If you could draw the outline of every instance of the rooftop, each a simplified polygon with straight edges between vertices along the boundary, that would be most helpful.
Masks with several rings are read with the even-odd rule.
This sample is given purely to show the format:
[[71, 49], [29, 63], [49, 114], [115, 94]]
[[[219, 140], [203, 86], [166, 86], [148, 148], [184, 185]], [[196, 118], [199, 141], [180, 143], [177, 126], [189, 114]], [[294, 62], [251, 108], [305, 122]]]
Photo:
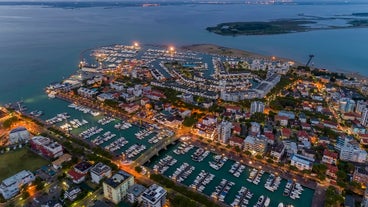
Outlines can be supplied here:
[[128, 188], [127, 192], [128, 194], [132, 194], [136, 197], [140, 196], [146, 189], [147, 188], [139, 184], [135, 184], [133, 185], [132, 186]]
[[127, 173], [128, 172], [123, 171], [119, 171], [110, 178], [106, 179], [104, 182], [108, 185], [112, 186], [111, 187], [115, 188], [124, 182], [131, 177], [132, 177], [132, 175]]
[[143, 198], [148, 201], [152, 203], [156, 203], [159, 200], [164, 196], [166, 195], [166, 190], [162, 188], [162, 187], [155, 184], [153, 184], [147, 189], [145, 191], [142, 195], [142, 199]]
[[109, 171], [111, 171], [111, 168], [108, 166], [100, 162], [98, 163], [93, 167], [91, 168], [91, 172], [95, 174], [100, 175]]

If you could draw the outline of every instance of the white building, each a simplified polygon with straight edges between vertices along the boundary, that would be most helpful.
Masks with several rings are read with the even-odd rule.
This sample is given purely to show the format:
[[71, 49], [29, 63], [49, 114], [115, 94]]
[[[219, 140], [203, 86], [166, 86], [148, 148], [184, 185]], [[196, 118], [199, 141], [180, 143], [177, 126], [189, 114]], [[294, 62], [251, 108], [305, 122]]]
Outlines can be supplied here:
[[263, 113], [265, 108], [265, 106], [263, 102], [257, 101], [253, 101], [251, 104], [250, 113], [253, 114], [257, 112]]
[[348, 161], [362, 163], [366, 162], [367, 158], [367, 152], [364, 150], [359, 148], [359, 146], [356, 146], [349, 144], [341, 148], [340, 155], [340, 159], [344, 161]]
[[368, 108], [364, 108], [362, 111], [361, 119], [361, 123], [363, 126], [367, 126], [368, 122]]
[[134, 177], [130, 174], [124, 171], [119, 171], [119, 172], [115, 174], [110, 178], [106, 179], [103, 183], [103, 187], [104, 197], [105, 198], [109, 200], [115, 204], [117, 204], [127, 195], [127, 191], [129, 187], [131, 187], [134, 183]]
[[245, 140], [244, 141], [244, 150], [249, 151], [253, 154], [262, 154], [265, 152], [267, 144], [267, 141], [265, 137], [263, 136], [257, 137], [251, 136], [247, 136]]
[[250, 133], [255, 136], [259, 135], [260, 133], [260, 128], [261, 128], [259, 123], [255, 122], [251, 122], [251, 124]]
[[231, 124], [231, 122], [224, 121], [222, 122], [221, 122], [217, 128], [218, 132], [218, 140], [222, 143], [227, 143], [231, 135], [232, 122]]
[[5, 199], [8, 199], [16, 195], [17, 195], [20, 190], [20, 187], [31, 182], [35, 180], [35, 177], [32, 172], [24, 170], [20, 172], [2, 181], [2, 182], [0, 185], [0, 192]]
[[30, 134], [26, 128], [24, 127], [18, 127], [10, 131], [9, 136], [9, 140], [10, 144], [14, 144], [19, 143], [26, 141], [28, 141], [30, 138]]
[[75, 200], [81, 191], [82, 190], [78, 187], [74, 187], [76, 188], [72, 188], [65, 191], [64, 197], [65, 199], [69, 199], [71, 201]]
[[167, 191], [163, 188], [162, 187], [155, 184], [154, 184], [144, 191], [144, 192], [141, 196], [142, 202], [144, 207], [163, 207], [166, 201], [166, 197]]
[[110, 176], [111, 178], [111, 168], [108, 166], [102, 163], [98, 163], [93, 167], [91, 168], [90, 172], [92, 181], [96, 183], [98, 183], [105, 177], [109, 178]]
[[313, 159], [309, 157], [303, 156], [298, 154], [294, 154], [291, 158], [291, 165], [296, 167], [300, 170], [311, 170], [314, 162], [314, 159]]

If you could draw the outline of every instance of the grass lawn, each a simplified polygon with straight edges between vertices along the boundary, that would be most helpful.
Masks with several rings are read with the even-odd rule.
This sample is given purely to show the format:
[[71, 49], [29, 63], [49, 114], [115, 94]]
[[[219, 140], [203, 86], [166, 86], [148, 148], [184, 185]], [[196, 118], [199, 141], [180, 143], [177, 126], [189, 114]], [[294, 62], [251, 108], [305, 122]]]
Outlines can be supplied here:
[[7, 152], [3, 154], [0, 154], [0, 181], [9, 177], [20, 171], [25, 170], [29, 170], [32, 172], [44, 165], [47, 165], [49, 162], [38, 155], [32, 152], [26, 148], [21, 148], [23, 149], [18, 149], [14, 151]]

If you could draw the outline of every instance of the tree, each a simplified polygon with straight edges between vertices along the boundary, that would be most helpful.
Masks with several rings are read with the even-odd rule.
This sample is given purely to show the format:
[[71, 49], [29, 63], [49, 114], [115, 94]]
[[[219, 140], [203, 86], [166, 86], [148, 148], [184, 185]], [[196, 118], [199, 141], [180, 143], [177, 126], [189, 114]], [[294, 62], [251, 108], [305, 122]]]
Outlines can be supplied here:
[[332, 207], [339, 206], [344, 202], [344, 198], [340, 195], [334, 187], [330, 186], [331, 187], [328, 187], [326, 191], [325, 202], [325, 207]]
[[250, 120], [256, 122], [260, 123], [264, 123], [266, 118], [266, 115], [260, 112], [255, 112], [257, 113], [252, 114], [250, 118]]
[[135, 169], [136, 172], [141, 173], [142, 171], [142, 167], [140, 166], [136, 166]]

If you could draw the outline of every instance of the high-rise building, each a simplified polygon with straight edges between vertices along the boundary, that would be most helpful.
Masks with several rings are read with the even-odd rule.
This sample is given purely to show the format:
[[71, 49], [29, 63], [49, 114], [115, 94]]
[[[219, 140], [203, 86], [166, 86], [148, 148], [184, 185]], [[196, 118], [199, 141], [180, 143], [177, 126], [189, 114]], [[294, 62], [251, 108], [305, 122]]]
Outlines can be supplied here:
[[144, 192], [141, 196], [142, 202], [144, 207], [163, 207], [166, 201], [166, 197], [167, 191], [159, 185], [154, 184], [144, 191]]
[[110, 178], [106, 179], [103, 183], [103, 187], [104, 197], [105, 198], [109, 200], [115, 204], [117, 204], [126, 196], [128, 188], [132, 186], [134, 183], [134, 177], [130, 174], [124, 171], [119, 171], [119, 172], [115, 174]]
[[227, 143], [229, 138], [230, 138], [231, 134], [232, 123], [231, 122], [223, 121], [218, 125], [217, 129], [218, 131], [218, 140], [222, 143]]
[[253, 114], [257, 112], [263, 113], [265, 108], [265, 106], [263, 102], [257, 101], [253, 101], [251, 104], [250, 113]]
[[368, 108], [364, 108], [362, 112], [361, 119], [361, 123], [363, 126], [367, 126], [368, 122]]
[[368, 105], [366, 101], [360, 100], [358, 102], [357, 100], [355, 112], [361, 114], [365, 108], [367, 108]]
[[251, 136], [247, 136], [245, 140], [244, 141], [244, 150], [246, 150], [251, 152], [254, 154], [262, 154], [265, 152], [267, 145], [267, 141], [264, 136], [257, 136], [259, 137]]

